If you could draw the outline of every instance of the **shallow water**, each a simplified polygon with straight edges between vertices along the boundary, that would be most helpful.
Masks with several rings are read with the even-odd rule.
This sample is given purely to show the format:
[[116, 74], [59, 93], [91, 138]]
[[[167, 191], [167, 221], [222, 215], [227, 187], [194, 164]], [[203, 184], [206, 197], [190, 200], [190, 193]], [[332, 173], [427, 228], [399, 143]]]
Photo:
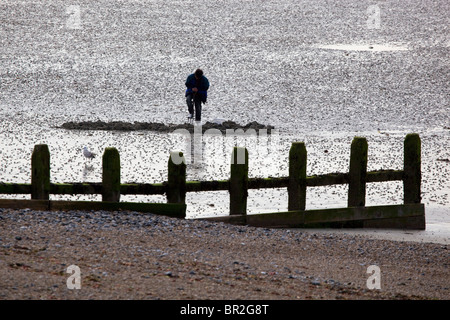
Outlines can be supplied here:
[[[145, 132], [72, 131], [54, 128], [68, 121], [129, 121], [183, 123], [187, 113], [183, 95], [185, 77], [197, 67], [202, 67], [211, 83], [208, 102], [203, 109], [204, 121], [220, 118], [244, 124], [253, 121], [274, 125], [279, 131], [279, 137], [267, 140], [251, 138], [240, 141], [223, 136], [204, 140], [202, 162], [188, 165], [188, 180], [214, 180], [228, 178], [231, 147], [237, 143], [248, 146], [250, 154], [250, 177], [286, 176], [288, 151], [292, 141], [305, 141], [308, 153], [307, 175], [348, 171], [350, 144], [354, 136], [365, 136], [369, 144], [369, 170], [402, 168], [403, 139], [407, 133], [416, 132], [422, 137], [423, 201], [425, 206], [445, 210], [439, 217], [445, 223], [450, 222], [450, 163], [442, 160], [450, 159], [449, 52], [447, 1], [410, 3], [406, 1], [380, 4], [381, 18], [380, 29], [367, 29], [367, 4], [348, 0], [331, 5], [325, 1], [196, 1], [201, 10], [193, 10], [191, 1], [79, 1], [79, 24], [75, 23], [65, 1], [3, 1], [0, 5], [0, 118], [0, 182], [29, 182], [31, 152], [35, 144], [47, 143], [51, 151], [51, 182], [101, 181], [100, 156], [91, 162], [83, 160], [80, 149], [85, 145], [100, 155], [107, 146], [115, 146], [120, 151], [123, 182], [160, 182], [166, 179], [169, 150], [183, 150], [188, 156], [190, 147], [182, 135]], [[224, 192], [188, 194], [188, 218], [228, 213], [228, 194]], [[250, 190], [249, 213], [287, 210], [286, 190]], [[308, 188], [307, 209], [346, 206], [346, 186]], [[368, 184], [367, 205], [402, 203], [401, 182]], [[123, 201], [166, 201], [162, 196], [140, 197], [126, 196]], [[345, 45], [347, 50], [324, 50]], [[80, 199], [97, 199], [93, 196], [73, 196]], [[375, 49], [350, 50], [370, 45]]]

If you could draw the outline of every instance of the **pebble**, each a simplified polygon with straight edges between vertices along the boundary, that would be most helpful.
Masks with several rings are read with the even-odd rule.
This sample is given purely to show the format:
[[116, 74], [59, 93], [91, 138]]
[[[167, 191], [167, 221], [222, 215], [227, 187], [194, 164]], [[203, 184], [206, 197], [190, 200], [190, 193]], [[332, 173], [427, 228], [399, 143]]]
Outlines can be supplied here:
[[[294, 230], [272, 229], [264, 229], [229, 225], [197, 220], [184, 220], [149, 214], [144, 215], [131, 212], [112, 212], [101, 211], [89, 213], [95, 230], [100, 226], [110, 225], [109, 230], [113, 228], [112, 221], [117, 225], [119, 231], [122, 227], [126, 232], [117, 233], [124, 237], [137, 231], [154, 232], [166, 232], [171, 231], [175, 236], [181, 234], [190, 234], [202, 235], [202, 239], [192, 238], [202, 244], [218, 234], [239, 234], [239, 239], [245, 239], [246, 246], [241, 246], [241, 241], [237, 240], [233, 243], [238, 246], [238, 250], [247, 251], [247, 247], [251, 248], [255, 240], [271, 244], [267, 248], [272, 251], [272, 244], [293, 247], [297, 245], [299, 252], [303, 252], [305, 240], [314, 241], [307, 250], [321, 250], [323, 246], [327, 251], [332, 252], [333, 248], [326, 246], [332, 238], [329, 234], [323, 234], [316, 232], [313, 236], [306, 232], [298, 233]], [[229, 270], [234, 279], [261, 278], [265, 280], [278, 279], [287, 279], [292, 282], [304, 281], [312, 286], [322, 288], [325, 283], [331, 286], [338, 286], [342, 284], [334, 279], [321, 281], [318, 273], [314, 273], [300, 265], [295, 267], [284, 264], [282, 259], [271, 261], [270, 265], [262, 267], [253, 265], [245, 260], [239, 255], [231, 255], [223, 265], [218, 266], [220, 275], [225, 275]], [[80, 234], [76, 235], [70, 234], [64, 235], [66, 242], [59, 240], [53, 246], [57, 248], [72, 242], [81, 240], [85, 244], [93, 243], [96, 247], [108, 238], [104, 236], [88, 238], [78, 236], [83, 233], [82, 225], [87, 222], [78, 218], [85, 215], [82, 211], [72, 215], [61, 212], [33, 211], [25, 217], [21, 216], [14, 210], [10, 210], [4, 213], [6, 219], [13, 221], [24, 220], [28, 228], [22, 230], [23, 234], [30, 235], [45, 217], [45, 224], [49, 226], [66, 224], [64, 228], [69, 227]], [[147, 259], [148, 265], [158, 270], [157, 274], [173, 279], [186, 272], [191, 276], [190, 280], [197, 278], [198, 271], [190, 265], [186, 264], [187, 268], [180, 272], [178, 268], [181, 260], [174, 266], [168, 265], [166, 256], [172, 257], [177, 254], [176, 247], [159, 247], [137, 241], [125, 249], [128, 254], [140, 254], [133, 259], [133, 264], [137, 265], [141, 259]], [[384, 247], [375, 241], [364, 240], [358, 237], [343, 235], [332, 240], [340, 247], [344, 246], [350, 252], [357, 253], [364, 248], [365, 255], [376, 254], [384, 255]], [[429, 259], [430, 263], [434, 261], [433, 255], [440, 256], [447, 246], [434, 246], [435, 250], [425, 251], [426, 244], [400, 243], [396, 246], [389, 245], [388, 248], [394, 248], [403, 255], [410, 254], [427, 253], [420, 259]], [[182, 261], [210, 261], [212, 254], [207, 245], [193, 249], [188, 258], [186, 251], [180, 252], [186, 255]], [[366, 263], [366, 256], [362, 256], [362, 261], [353, 261], [352, 267], [357, 266], [365, 271]], [[15, 243], [8, 243], [1, 246], [5, 248], [14, 247]], [[225, 278], [210, 278], [217, 283], [221, 283]], [[112, 263], [120, 264], [119, 260], [110, 259]], [[370, 262], [377, 263], [377, 259], [373, 258]], [[46, 238], [38, 234], [35, 238]], [[430, 274], [422, 272], [424, 278]], [[16, 224], [18, 229], [24, 224]], [[233, 274], [233, 269], [241, 270]], [[220, 243], [226, 248], [227, 243]], [[52, 244], [46, 246], [51, 250]], [[340, 279], [344, 284], [349, 282]], [[397, 282], [405, 282], [403, 278]], [[352, 241], [342, 241], [347, 238]], [[107, 272], [100, 275], [107, 276]]]
[[311, 281], [311, 284], [316, 285], [317, 285], [317, 286], [321, 284], [321, 282], [317, 279], [315, 279]]

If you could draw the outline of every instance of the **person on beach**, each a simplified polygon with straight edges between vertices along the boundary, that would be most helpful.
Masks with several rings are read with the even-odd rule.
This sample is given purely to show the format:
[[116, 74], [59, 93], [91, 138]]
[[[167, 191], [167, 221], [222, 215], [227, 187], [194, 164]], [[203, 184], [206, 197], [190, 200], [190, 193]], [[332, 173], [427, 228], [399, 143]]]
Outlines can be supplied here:
[[194, 73], [189, 75], [186, 80], [185, 84], [187, 88], [185, 93], [186, 101], [188, 108], [189, 115], [189, 119], [194, 119], [194, 106], [195, 108], [195, 121], [201, 121], [201, 115], [202, 103], [207, 103], [207, 91], [210, 85], [208, 79], [203, 75], [203, 71], [201, 69], [197, 69]]

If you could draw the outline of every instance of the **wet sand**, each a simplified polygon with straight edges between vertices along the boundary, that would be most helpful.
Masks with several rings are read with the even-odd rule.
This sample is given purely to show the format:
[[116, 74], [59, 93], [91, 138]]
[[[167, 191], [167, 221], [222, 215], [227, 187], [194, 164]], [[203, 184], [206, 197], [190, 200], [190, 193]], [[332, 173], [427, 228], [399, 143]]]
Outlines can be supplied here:
[[255, 121], [244, 125], [241, 125], [233, 121], [219, 120], [218, 121], [201, 123], [170, 124], [146, 122], [139, 122], [129, 123], [121, 121], [105, 122], [104, 121], [70, 122], [63, 123], [59, 128], [73, 130], [97, 130], [120, 131], [152, 131], [162, 133], [171, 133], [177, 130], [185, 130], [193, 134], [196, 126], [201, 126], [201, 132], [204, 133], [208, 130], [216, 129], [222, 133], [226, 133], [226, 130], [234, 130], [233, 131], [240, 129], [248, 134], [248, 130], [254, 130], [255, 134], [258, 134], [259, 130], [264, 130], [265, 134], [270, 134], [273, 129], [275, 129], [274, 126], [261, 124]]

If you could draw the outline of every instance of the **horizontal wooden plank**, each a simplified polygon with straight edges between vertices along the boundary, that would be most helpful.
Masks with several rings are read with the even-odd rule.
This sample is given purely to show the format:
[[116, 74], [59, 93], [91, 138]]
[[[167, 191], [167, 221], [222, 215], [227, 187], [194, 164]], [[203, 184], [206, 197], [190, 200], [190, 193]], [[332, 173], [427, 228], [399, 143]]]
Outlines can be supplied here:
[[0, 199], [0, 208], [21, 209], [41, 210], [39, 211], [48, 210], [49, 210], [49, 201], [47, 200], [31, 200], [25, 199], [27, 200], [21, 199]]
[[289, 177], [275, 177], [271, 178], [249, 178], [248, 181], [248, 188], [251, 189], [272, 188], [280, 188], [287, 187], [289, 183]]
[[306, 179], [306, 185], [311, 187], [331, 185], [340, 184], [347, 184], [348, 182], [348, 174], [344, 173], [331, 173], [329, 174], [318, 175], [312, 176], [308, 176]]
[[425, 215], [420, 215], [418, 216], [399, 217], [388, 219], [379, 219], [367, 220], [363, 221], [363, 228], [373, 228], [396, 229], [406, 229], [425, 230], [426, 221], [425, 220]]
[[129, 194], [150, 195], [160, 194], [164, 194], [166, 191], [166, 185], [163, 183], [148, 184], [142, 183], [144, 184], [121, 184], [120, 189], [120, 193], [124, 195]]
[[310, 210], [305, 212], [304, 219], [304, 223], [307, 224], [323, 222], [340, 222], [362, 220], [369, 220], [384, 219], [408, 217], [424, 215], [424, 204], [405, 205], [400, 205], [371, 206], [367, 207], [352, 207], [321, 210]]
[[0, 182], [0, 194], [31, 194], [31, 184], [23, 183], [8, 183]]
[[50, 183], [50, 194], [102, 194], [102, 183]]
[[281, 212], [235, 216], [228, 216], [209, 218], [204, 218], [208, 220], [225, 222], [235, 224], [277, 228], [281, 227], [288, 228], [319, 227], [343, 227], [347, 226], [362, 227], [378, 227], [376, 223], [364, 223], [371, 221], [379, 221], [383, 220], [387, 222], [378, 224], [381, 227], [425, 229], [425, 212], [423, 204], [408, 204], [406, 205], [396, 205], [361, 207], [337, 208], [314, 210]]
[[44, 211], [48, 210], [52, 211], [83, 210], [96, 210], [115, 211], [124, 210], [133, 211], [163, 215], [180, 218], [185, 218], [186, 214], [186, 204], [149, 203], [117, 202], [82, 201], [74, 201], [32, 200], [10, 199], [0, 199], [0, 208], [23, 209], [27, 208], [33, 210], [37, 210]]
[[95, 201], [50, 201], [50, 210], [96, 210], [115, 211], [124, 210], [133, 211], [163, 215], [181, 218], [185, 218], [186, 212], [186, 204], [151, 203], [119, 202]]
[[371, 171], [367, 172], [367, 175], [366, 182], [370, 183], [373, 182], [394, 181], [403, 180], [404, 175], [402, 170], [380, 170], [378, 171]]
[[229, 180], [216, 180], [214, 181], [186, 181], [186, 192], [192, 192], [209, 191], [213, 191], [228, 190], [229, 188]]
[[[102, 183], [87, 183], [50, 183], [50, 194], [102, 194]], [[121, 184], [121, 194], [138, 194], [142, 195], [165, 194], [167, 186], [164, 181], [163, 183], [146, 184], [146, 183], [136, 184], [138, 183]], [[310, 187], [331, 185], [348, 183], [348, 173], [331, 173], [327, 174], [310, 176], [306, 177], [306, 184]], [[216, 180], [214, 181], [186, 181], [186, 192], [214, 191], [229, 190], [229, 180]], [[275, 188], [286, 188], [289, 184], [289, 177], [274, 177], [270, 178], [248, 178], [248, 189]], [[366, 182], [370, 183], [375, 182], [403, 180], [403, 171], [389, 170], [381, 170], [368, 172]], [[31, 184], [23, 183], [0, 183], [0, 194], [31, 194]]]

